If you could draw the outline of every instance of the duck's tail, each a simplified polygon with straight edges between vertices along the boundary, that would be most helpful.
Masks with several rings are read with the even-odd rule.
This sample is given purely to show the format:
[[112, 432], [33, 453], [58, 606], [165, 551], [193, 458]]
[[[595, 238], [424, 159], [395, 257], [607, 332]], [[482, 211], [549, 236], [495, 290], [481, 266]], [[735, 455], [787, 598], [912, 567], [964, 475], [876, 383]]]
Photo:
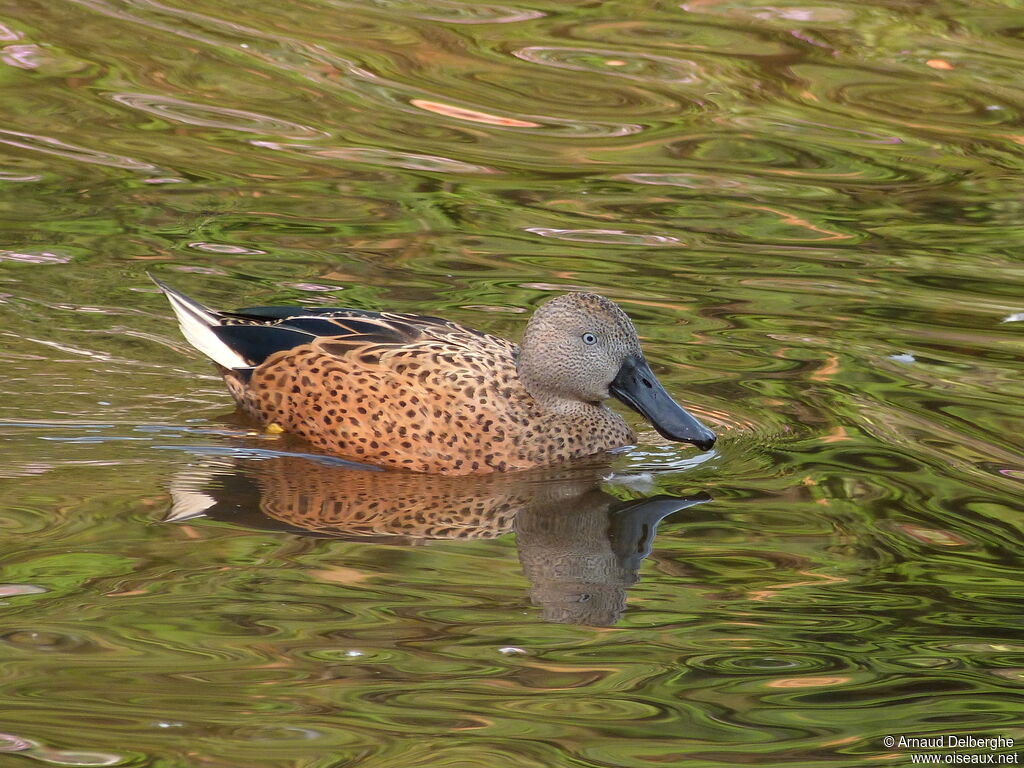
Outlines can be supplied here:
[[222, 340], [213, 329], [221, 327], [222, 321], [221, 315], [171, 287], [150, 274], [148, 275], [167, 297], [178, 320], [180, 328], [187, 341], [195, 348], [220, 365], [229, 369], [251, 368], [251, 364]]

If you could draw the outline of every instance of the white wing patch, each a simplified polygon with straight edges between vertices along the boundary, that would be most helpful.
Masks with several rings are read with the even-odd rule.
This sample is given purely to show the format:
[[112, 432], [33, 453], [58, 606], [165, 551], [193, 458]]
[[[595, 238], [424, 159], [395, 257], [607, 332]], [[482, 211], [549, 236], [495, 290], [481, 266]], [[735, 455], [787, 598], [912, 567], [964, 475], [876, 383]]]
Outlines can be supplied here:
[[199, 351], [222, 366], [229, 369], [252, 368], [249, 363], [217, 337], [211, 328], [221, 326], [221, 320], [217, 314], [159, 281], [154, 280], [168, 298], [178, 320], [180, 329], [188, 342]]

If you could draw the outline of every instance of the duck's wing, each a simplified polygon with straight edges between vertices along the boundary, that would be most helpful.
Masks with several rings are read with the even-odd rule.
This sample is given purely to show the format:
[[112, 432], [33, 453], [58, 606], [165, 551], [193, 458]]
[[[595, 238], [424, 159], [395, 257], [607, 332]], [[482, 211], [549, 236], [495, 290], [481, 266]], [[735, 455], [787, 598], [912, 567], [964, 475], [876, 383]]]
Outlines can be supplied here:
[[492, 339], [510, 347], [510, 343], [437, 317], [395, 313], [382, 313], [346, 308], [311, 308], [296, 306], [251, 307], [233, 311], [214, 311], [160, 281], [152, 278], [167, 296], [178, 318], [181, 330], [192, 345], [222, 366], [237, 370], [250, 369], [259, 365], [275, 353], [314, 343], [323, 353], [339, 357], [355, 353], [379, 355], [382, 351], [410, 348], [423, 342], [457, 344], [461, 340]]
[[371, 347], [397, 348], [410, 346], [426, 338], [438, 335], [438, 331], [458, 334], [459, 327], [440, 319], [427, 316], [376, 313], [338, 308], [311, 313], [304, 307], [273, 307], [274, 314], [284, 315], [273, 319], [266, 319], [247, 310], [221, 314], [221, 324], [211, 329], [217, 338], [247, 361], [248, 366], [257, 366], [273, 354], [316, 342], [316, 346], [325, 353], [340, 357]]

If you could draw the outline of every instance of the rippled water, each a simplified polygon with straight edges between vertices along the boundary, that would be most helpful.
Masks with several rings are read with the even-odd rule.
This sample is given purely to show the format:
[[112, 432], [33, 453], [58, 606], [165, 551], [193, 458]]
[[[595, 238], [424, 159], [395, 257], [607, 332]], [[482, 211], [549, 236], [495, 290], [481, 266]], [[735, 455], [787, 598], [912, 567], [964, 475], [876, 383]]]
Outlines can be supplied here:
[[[231, 768], [822, 765], [909, 764], [909, 751], [885, 746], [886, 734], [1024, 737], [1021, 569], [1024, 175], [1021, 9], [1019, 2], [592, 3], [341, 0], [258, 4], [204, 0], [24, 0], [0, 10], [0, 316], [0, 529], [0, 765], [226, 766]], [[640, 446], [607, 462], [486, 479], [403, 478], [311, 461], [293, 440], [251, 433], [206, 362], [186, 347], [146, 268], [216, 307], [288, 302], [430, 312], [514, 338], [534, 305], [556, 292], [583, 286], [612, 296], [631, 313], [665, 385], [723, 436], [708, 455], [642, 430]]]

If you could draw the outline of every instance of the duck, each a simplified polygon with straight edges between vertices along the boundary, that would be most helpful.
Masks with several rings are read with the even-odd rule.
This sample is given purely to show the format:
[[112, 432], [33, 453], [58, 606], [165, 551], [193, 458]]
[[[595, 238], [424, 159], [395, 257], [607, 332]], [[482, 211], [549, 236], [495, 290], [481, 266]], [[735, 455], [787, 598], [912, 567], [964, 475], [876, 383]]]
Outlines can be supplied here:
[[613, 301], [596, 293], [572, 292], [549, 299], [534, 310], [520, 344], [434, 316], [342, 308], [259, 306], [227, 311], [213, 310], [150, 275], [169, 301], [185, 340], [215, 363], [239, 408], [266, 428], [295, 434], [320, 452], [380, 468], [447, 475], [517, 471], [561, 463], [634, 445], [637, 437], [622, 416], [604, 404], [612, 396], [643, 416], [664, 438], [711, 450], [717, 435], [671, 397], [658, 380], [644, 356], [635, 327], [626, 312]]

